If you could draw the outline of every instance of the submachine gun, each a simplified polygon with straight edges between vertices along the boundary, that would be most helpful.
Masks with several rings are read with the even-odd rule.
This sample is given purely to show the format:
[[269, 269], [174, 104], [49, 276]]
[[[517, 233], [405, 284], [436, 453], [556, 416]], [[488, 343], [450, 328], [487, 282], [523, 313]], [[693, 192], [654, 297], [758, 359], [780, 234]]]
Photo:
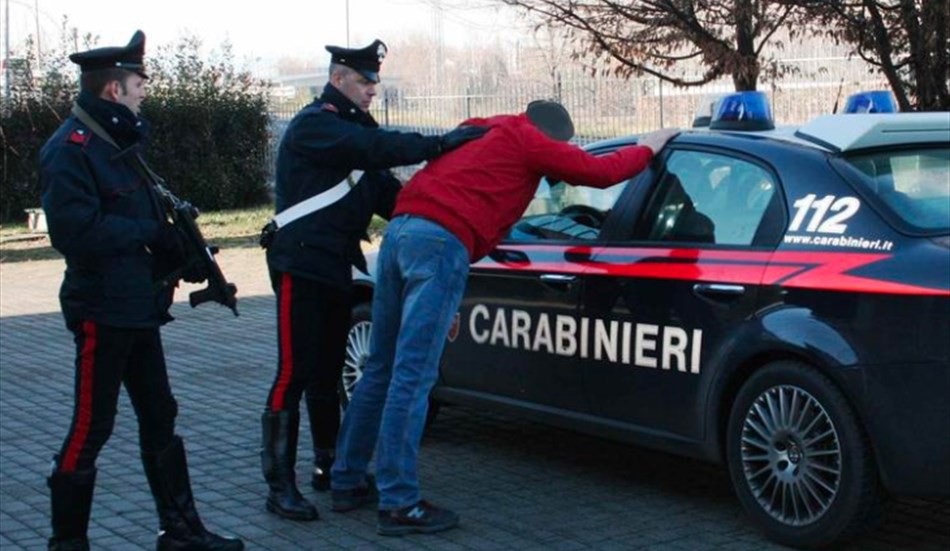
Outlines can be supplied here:
[[177, 268], [163, 277], [159, 283], [163, 286], [175, 285], [179, 279], [197, 283], [207, 281], [207, 287], [190, 293], [189, 302], [193, 308], [205, 302], [213, 301], [230, 308], [235, 316], [239, 315], [236, 306], [236, 286], [226, 280], [214, 256], [219, 251], [218, 247], [212, 246], [207, 243], [195, 221], [200, 212], [191, 204], [178, 198], [164, 184], [164, 180], [150, 169], [139, 156], [138, 160], [162, 203], [167, 215], [183, 241], [184, 262]]

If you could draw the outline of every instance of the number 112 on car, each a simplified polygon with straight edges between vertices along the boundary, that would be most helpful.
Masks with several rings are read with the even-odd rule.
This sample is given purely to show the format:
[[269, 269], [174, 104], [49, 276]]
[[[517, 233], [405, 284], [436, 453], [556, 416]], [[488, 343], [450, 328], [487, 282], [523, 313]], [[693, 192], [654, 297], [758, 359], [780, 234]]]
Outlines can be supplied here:
[[817, 194], [809, 194], [796, 201], [793, 205], [796, 212], [789, 228], [792, 232], [799, 230], [810, 210], [814, 211], [805, 230], [809, 232], [842, 234], [846, 231], [847, 225], [843, 223], [857, 213], [861, 204], [857, 198], [848, 196], [839, 198], [829, 194], [817, 201]]

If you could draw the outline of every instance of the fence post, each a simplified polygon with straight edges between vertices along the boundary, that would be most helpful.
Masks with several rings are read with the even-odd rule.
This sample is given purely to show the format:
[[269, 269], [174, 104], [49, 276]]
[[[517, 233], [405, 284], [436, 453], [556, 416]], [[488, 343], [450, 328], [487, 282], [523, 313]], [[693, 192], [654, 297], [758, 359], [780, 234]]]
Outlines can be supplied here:
[[384, 126], [388, 127], [390, 126], [389, 113], [389, 103], [390, 95], [387, 90], [384, 94], [383, 102], [384, 110]]
[[466, 114], [465, 119], [467, 120], [472, 117], [471, 111], [472, 89], [470, 85], [466, 92]]

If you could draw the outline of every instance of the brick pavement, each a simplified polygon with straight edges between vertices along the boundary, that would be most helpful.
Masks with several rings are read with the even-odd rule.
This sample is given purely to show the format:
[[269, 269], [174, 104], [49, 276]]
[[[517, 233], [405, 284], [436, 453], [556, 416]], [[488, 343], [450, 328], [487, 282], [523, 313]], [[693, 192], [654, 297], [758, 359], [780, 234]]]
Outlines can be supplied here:
[[[224, 271], [239, 287], [241, 318], [214, 304], [192, 310], [180, 302], [173, 307], [178, 320], [163, 330], [172, 384], [180, 405], [178, 432], [185, 438], [197, 505], [209, 528], [242, 536], [251, 549], [337, 549], [558, 550], [587, 549], [760, 550], [777, 549], [752, 528], [732, 494], [725, 469], [576, 434], [517, 419], [464, 408], [444, 408], [425, 438], [420, 466], [426, 498], [455, 508], [462, 516], [461, 528], [438, 535], [387, 539], [375, 535], [375, 512], [363, 510], [343, 515], [330, 513], [328, 497], [302, 485], [302, 491], [321, 509], [321, 520], [309, 524], [281, 521], [263, 511], [264, 486], [258, 461], [259, 417], [273, 373], [274, 342], [273, 303], [259, 249], [230, 249], [220, 254]], [[72, 401], [72, 340], [63, 325], [55, 298], [62, 271], [62, 261], [0, 264], [0, 549], [43, 549], [49, 533], [47, 490], [44, 483], [50, 457], [66, 432]], [[94, 550], [152, 548], [157, 521], [138, 458], [136, 425], [129, 401], [123, 392], [115, 432], [101, 455], [90, 532]], [[850, 546], [849, 550], [950, 549], [950, 502], [905, 499], [894, 503], [881, 527]], [[305, 465], [310, 459], [307, 427], [302, 427], [300, 477], [306, 482]]]

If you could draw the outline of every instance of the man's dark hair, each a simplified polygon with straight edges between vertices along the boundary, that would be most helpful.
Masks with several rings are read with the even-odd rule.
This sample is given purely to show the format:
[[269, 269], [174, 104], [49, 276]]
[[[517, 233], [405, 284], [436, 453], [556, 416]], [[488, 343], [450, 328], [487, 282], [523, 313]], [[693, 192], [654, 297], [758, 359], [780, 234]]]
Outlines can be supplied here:
[[96, 95], [100, 95], [108, 83], [114, 81], [118, 81], [122, 89], [123, 93], [127, 93], [127, 87], [126, 82], [135, 73], [126, 69], [118, 68], [109, 68], [107, 69], [83, 72], [80, 77], [80, 89], [84, 91], [88, 91]]
[[328, 75], [332, 77], [334, 74], [339, 73], [345, 76], [357, 72], [355, 69], [339, 63], [333, 63], [331, 62], [328, 69]]

